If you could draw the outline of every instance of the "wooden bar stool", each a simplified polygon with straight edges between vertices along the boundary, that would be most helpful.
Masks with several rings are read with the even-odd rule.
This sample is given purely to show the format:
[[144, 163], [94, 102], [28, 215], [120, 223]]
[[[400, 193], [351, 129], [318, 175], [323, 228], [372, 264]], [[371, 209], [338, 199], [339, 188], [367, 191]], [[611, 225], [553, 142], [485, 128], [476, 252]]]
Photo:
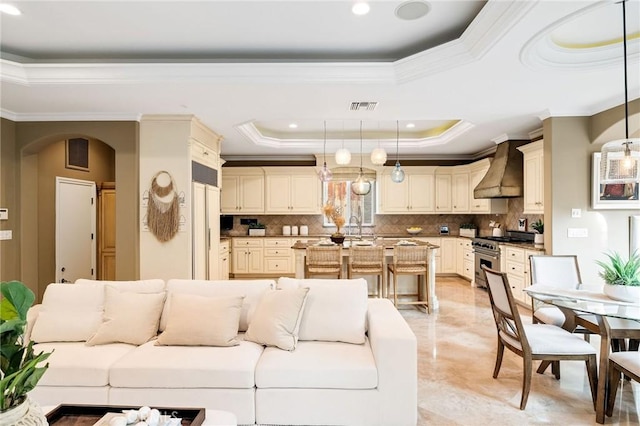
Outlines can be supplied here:
[[320, 275], [336, 275], [339, 280], [342, 275], [342, 245], [336, 245], [334, 246], [309, 246], [306, 248], [305, 267], [305, 278]]
[[354, 275], [375, 275], [377, 282], [377, 297], [382, 297], [382, 290], [385, 284], [384, 275], [384, 246], [356, 246], [352, 245], [349, 250], [348, 271], [349, 280]]
[[[429, 305], [428, 295], [426, 291], [426, 286], [428, 267], [428, 246], [407, 246], [397, 245], [393, 247], [393, 263], [387, 266], [387, 285], [390, 281], [390, 274], [393, 274], [393, 300], [396, 307], [400, 304], [419, 305], [424, 305], [428, 311]], [[398, 302], [397, 279], [399, 275], [413, 275], [418, 277], [417, 285], [418, 289], [418, 293], [405, 296], [417, 296], [417, 300]]]

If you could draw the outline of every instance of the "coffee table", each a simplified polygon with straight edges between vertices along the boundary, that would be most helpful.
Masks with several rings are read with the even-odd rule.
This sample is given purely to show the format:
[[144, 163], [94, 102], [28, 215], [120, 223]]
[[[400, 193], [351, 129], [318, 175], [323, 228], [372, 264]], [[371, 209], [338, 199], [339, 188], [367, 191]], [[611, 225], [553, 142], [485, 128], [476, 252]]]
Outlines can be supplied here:
[[[42, 407], [43, 411], [46, 415], [48, 421], [51, 426], [92, 426], [102, 418], [107, 413], [140, 408], [132, 406], [104, 406], [73, 404], [63, 404], [56, 407], [54, 406]], [[182, 408], [160, 407], [152, 407], [158, 409], [162, 413], [170, 413], [175, 412], [176, 417], [182, 418], [182, 426], [237, 426], [237, 418], [233, 413], [220, 410], [214, 410], [199, 408]]]

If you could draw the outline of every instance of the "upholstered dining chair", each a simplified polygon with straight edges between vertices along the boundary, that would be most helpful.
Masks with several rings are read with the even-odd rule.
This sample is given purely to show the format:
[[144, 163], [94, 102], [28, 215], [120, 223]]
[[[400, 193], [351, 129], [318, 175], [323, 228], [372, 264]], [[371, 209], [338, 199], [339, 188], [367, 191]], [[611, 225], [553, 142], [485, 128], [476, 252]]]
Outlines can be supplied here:
[[305, 278], [321, 275], [327, 275], [331, 276], [335, 275], [339, 280], [342, 276], [342, 245], [328, 246], [315, 246], [311, 245], [306, 248], [305, 267]]
[[353, 245], [349, 247], [348, 267], [347, 271], [349, 280], [355, 275], [362, 276], [362, 275], [369, 276], [367, 275], [377, 276], [377, 297], [383, 297], [383, 288], [385, 288], [384, 271], [384, 246], [361, 246]]
[[[498, 341], [496, 360], [493, 377], [497, 379], [501, 366], [505, 347], [523, 358], [523, 384], [520, 405], [521, 410], [525, 409], [530, 389], [533, 361], [538, 360], [550, 361], [556, 364], [563, 360], [580, 360], [585, 361], [592, 395], [592, 399], [595, 409], [597, 382], [597, 365], [595, 348], [581, 338], [557, 326], [548, 324], [523, 324], [517, 309], [506, 274], [492, 270], [482, 265], [488, 287], [491, 305], [497, 329]], [[559, 368], [554, 368], [555, 378], [559, 379]]]
[[609, 355], [609, 372], [608, 383], [609, 393], [606, 412], [607, 416], [611, 417], [613, 412], [618, 387], [620, 380], [622, 374], [640, 383], [640, 352], [636, 351], [629, 351], [627, 352], [615, 352]]
[[[393, 263], [387, 265], [387, 286], [389, 285], [390, 279], [390, 274], [393, 274], [393, 300], [396, 307], [401, 304], [416, 305], [424, 305], [429, 312], [430, 308], [430, 301], [424, 297], [428, 297], [425, 287], [428, 270], [428, 246], [411, 246], [395, 245], [393, 249]], [[405, 301], [407, 300], [398, 301], [398, 295], [397, 280], [399, 275], [410, 275], [417, 276], [418, 282], [417, 284], [418, 290], [417, 294], [403, 294], [403, 296], [417, 296], [417, 300]], [[387, 289], [387, 295], [389, 294]]]

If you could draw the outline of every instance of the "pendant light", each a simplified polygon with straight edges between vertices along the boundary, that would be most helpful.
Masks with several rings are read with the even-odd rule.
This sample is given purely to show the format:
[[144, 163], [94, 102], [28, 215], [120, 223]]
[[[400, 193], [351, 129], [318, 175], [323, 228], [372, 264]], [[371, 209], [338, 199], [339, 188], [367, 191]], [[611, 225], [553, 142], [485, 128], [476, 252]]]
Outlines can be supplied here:
[[[380, 147], [380, 140], [378, 136], [378, 147], [374, 149], [371, 153], [371, 158], [370, 156], [371, 161], [374, 165], [378, 165], [380, 166], [385, 164], [387, 159], [387, 154], [384, 148]], [[380, 132], [379, 125], [378, 126], [378, 133]]]
[[332, 178], [332, 172], [327, 168], [326, 157], [326, 142], [327, 138], [326, 121], [324, 121], [324, 137], [323, 154], [323, 158], [324, 162], [323, 167], [318, 173], [318, 176], [321, 182], [329, 182]]
[[352, 192], [356, 195], [366, 195], [370, 192], [371, 188], [371, 184], [368, 179], [364, 176], [363, 172], [362, 161], [362, 121], [360, 121], [360, 165], [359, 174], [356, 180], [351, 185]]
[[626, 21], [626, 0], [622, 0], [623, 37], [624, 71], [625, 107], [625, 139], [611, 141], [603, 145], [601, 152], [600, 173], [600, 182], [603, 184], [610, 184], [617, 183], [619, 184], [640, 182], [640, 138], [629, 139], [628, 96], [627, 67], [627, 44]]
[[401, 167], [399, 160], [399, 122], [396, 120], [397, 139], [396, 148], [396, 161], [394, 169], [391, 173], [391, 180], [396, 183], [400, 183], [404, 180], [405, 174]]
[[344, 146], [344, 124], [343, 122], [342, 137], [342, 146], [335, 154], [335, 160], [336, 164], [341, 165], [347, 165], [350, 163], [351, 159], [351, 153]]

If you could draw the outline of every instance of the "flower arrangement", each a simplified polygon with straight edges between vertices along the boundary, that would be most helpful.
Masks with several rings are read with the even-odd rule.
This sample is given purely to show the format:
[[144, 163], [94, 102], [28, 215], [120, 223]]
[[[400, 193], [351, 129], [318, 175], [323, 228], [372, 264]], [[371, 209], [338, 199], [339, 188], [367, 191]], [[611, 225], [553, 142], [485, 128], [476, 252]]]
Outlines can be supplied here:
[[338, 207], [331, 203], [326, 203], [323, 208], [323, 212], [325, 216], [330, 222], [334, 223], [337, 228], [335, 234], [341, 235], [340, 231], [342, 227], [345, 223], [345, 219], [342, 215], [342, 207], [338, 206]]

